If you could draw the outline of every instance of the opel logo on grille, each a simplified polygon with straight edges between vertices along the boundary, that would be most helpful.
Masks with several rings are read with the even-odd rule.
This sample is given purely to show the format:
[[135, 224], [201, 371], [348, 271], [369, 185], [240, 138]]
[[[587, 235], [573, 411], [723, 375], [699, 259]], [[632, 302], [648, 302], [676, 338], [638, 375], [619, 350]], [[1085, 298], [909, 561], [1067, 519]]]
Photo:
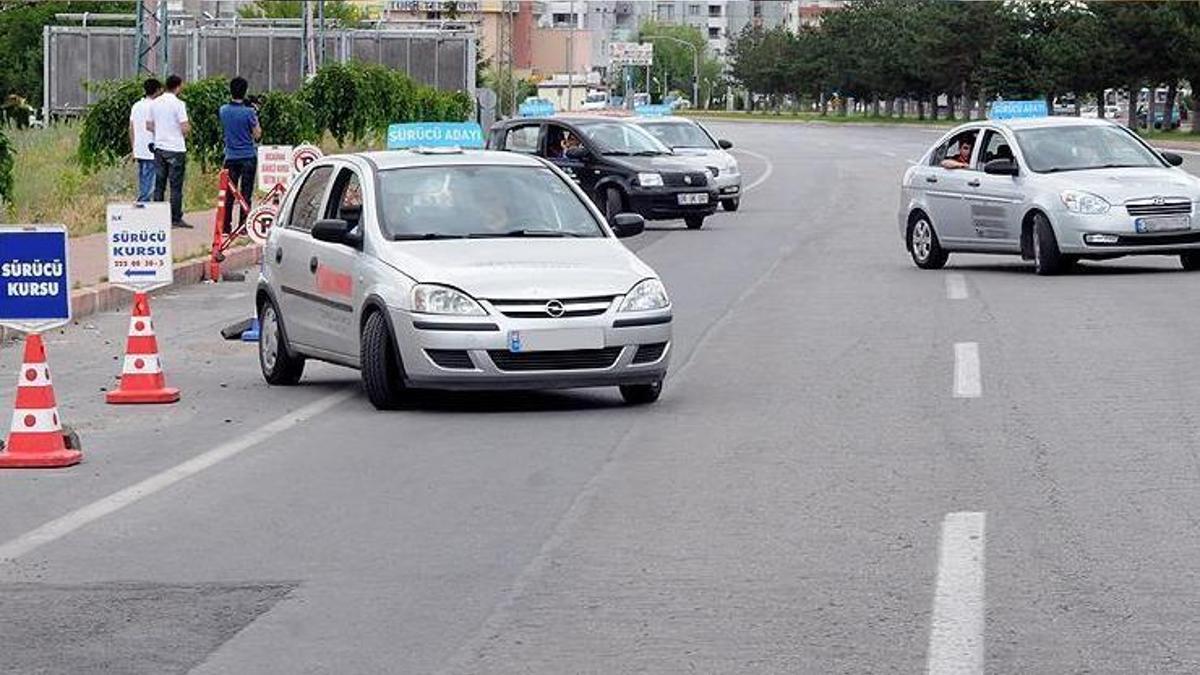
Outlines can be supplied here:
[[693, 184], [692, 183], [692, 179], [691, 176], [684, 176], [684, 182], [689, 185]]
[[1165, 204], [1165, 198], [1161, 196], [1157, 196], [1153, 198], [1153, 205], [1160, 206]]
[[560, 301], [556, 300], [547, 301], [545, 308], [547, 315], [553, 318], [559, 318], [563, 316], [566, 310], [564, 304]]

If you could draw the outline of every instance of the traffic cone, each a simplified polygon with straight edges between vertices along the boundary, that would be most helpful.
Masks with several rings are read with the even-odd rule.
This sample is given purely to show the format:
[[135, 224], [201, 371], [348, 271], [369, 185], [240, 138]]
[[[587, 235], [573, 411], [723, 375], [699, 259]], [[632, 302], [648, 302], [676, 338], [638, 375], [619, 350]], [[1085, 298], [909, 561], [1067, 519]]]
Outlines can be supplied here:
[[23, 363], [19, 372], [16, 398], [10, 430], [4, 450], [0, 455], [0, 468], [48, 468], [72, 466], [83, 459], [80, 451], [67, 448], [59, 418], [44, 349], [40, 334], [26, 335]]
[[106, 393], [106, 401], [110, 404], [164, 403], [177, 402], [180, 398], [179, 389], [166, 387], [158, 352], [147, 295], [143, 292], [135, 293], [124, 364], [118, 389]]

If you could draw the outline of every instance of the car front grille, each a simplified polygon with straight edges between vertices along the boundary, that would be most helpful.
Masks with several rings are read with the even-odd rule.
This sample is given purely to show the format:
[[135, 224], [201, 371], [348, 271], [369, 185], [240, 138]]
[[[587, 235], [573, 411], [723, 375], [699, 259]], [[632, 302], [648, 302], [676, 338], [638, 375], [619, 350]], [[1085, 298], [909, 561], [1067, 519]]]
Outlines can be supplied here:
[[603, 369], [611, 367], [620, 355], [622, 346], [599, 349], [531, 352], [521, 352], [515, 353], [504, 350], [490, 350], [487, 352], [498, 370], [509, 372]]
[[450, 369], [471, 370], [476, 369], [467, 351], [463, 350], [427, 349], [426, 353], [435, 364], [443, 368]]
[[669, 187], [704, 187], [708, 185], [708, 180], [705, 172], [689, 172], [687, 173], [669, 173], [663, 174], [663, 180], [665, 185]]
[[1096, 248], [1110, 247], [1157, 246], [1180, 245], [1200, 244], [1200, 232], [1186, 231], [1180, 233], [1165, 233], [1145, 234], [1119, 235], [1116, 242], [1096, 243], [1088, 241], [1088, 246]]
[[1192, 210], [1192, 202], [1185, 199], [1171, 198], [1173, 199], [1153, 199], [1133, 200], [1126, 203], [1127, 212], [1132, 216], [1182, 215], [1190, 214]]
[[[507, 317], [514, 318], [544, 319], [586, 317], [604, 314], [610, 307], [615, 295], [557, 299], [492, 299], [487, 301], [496, 309]], [[561, 303], [562, 313], [557, 315], [550, 310], [556, 310], [557, 306], [550, 303]]]
[[639, 345], [638, 349], [632, 361], [633, 364], [643, 364], [656, 362], [661, 358], [666, 348], [667, 342]]

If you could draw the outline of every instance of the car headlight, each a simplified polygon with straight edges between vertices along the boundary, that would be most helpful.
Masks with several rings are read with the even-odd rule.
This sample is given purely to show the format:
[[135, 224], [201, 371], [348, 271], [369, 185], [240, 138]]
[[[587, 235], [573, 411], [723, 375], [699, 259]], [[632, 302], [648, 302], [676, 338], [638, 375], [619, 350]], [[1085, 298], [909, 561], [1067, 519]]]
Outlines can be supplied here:
[[644, 187], [660, 187], [664, 185], [662, 175], [658, 173], [637, 173], [637, 180], [640, 185]]
[[455, 289], [443, 286], [428, 284], [419, 284], [412, 290], [413, 311], [420, 313], [448, 315], [471, 316], [487, 315], [485, 311], [473, 298]]
[[662, 309], [670, 306], [670, 301], [664, 286], [658, 279], [647, 279], [638, 283], [626, 296], [620, 308], [619, 312], [642, 311]]
[[1060, 197], [1067, 210], [1073, 213], [1088, 214], [1103, 214], [1109, 210], [1110, 204], [1102, 198], [1092, 193], [1074, 190], [1066, 190], [1061, 193]]

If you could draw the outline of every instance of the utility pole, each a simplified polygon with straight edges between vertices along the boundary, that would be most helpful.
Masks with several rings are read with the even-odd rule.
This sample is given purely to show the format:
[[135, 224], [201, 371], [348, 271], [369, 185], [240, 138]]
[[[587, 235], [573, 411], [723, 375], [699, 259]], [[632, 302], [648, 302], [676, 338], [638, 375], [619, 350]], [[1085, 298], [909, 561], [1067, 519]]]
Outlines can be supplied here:
[[576, 25], [575, 4], [575, 0], [571, 0], [570, 5], [570, 31], [568, 35], [567, 46], [567, 59], [566, 59], [568, 74], [567, 111], [573, 110], [574, 58], [574, 40]]
[[134, 55], [135, 71], [138, 76], [168, 75], [170, 67], [168, 14], [169, 10], [168, 2], [157, 0], [137, 0], [135, 12], [135, 51]]

